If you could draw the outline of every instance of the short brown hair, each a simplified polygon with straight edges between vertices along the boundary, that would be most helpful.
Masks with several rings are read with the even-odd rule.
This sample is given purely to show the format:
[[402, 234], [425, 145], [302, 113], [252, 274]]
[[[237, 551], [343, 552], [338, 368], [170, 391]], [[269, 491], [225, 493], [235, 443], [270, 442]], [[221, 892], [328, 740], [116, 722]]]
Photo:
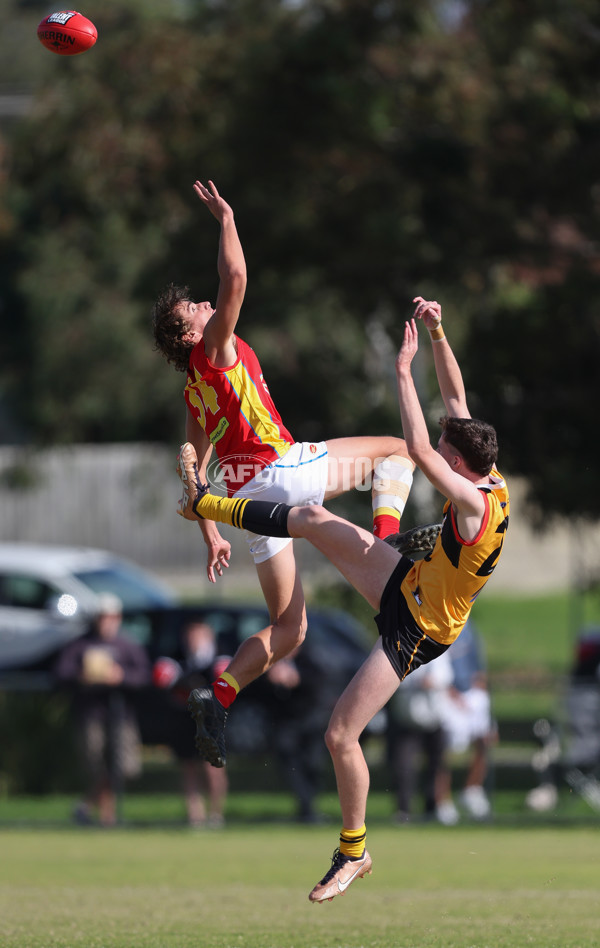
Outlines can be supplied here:
[[178, 371], [187, 372], [189, 363], [189, 358], [194, 345], [190, 342], [184, 342], [182, 337], [189, 330], [189, 326], [178, 310], [179, 304], [191, 299], [190, 291], [188, 287], [179, 286], [172, 283], [160, 294], [153, 308], [153, 330], [155, 342], [155, 348], [163, 354], [169, 364], [173, 364]]
[[460, 418], [445, 416], [440, 419], [440, 424], [447, 442], [461, 454], [470, 470], [481, 475], [488, 475], [497, 462], [498, 450], [496, 431], [491, 425], [474, 418]]

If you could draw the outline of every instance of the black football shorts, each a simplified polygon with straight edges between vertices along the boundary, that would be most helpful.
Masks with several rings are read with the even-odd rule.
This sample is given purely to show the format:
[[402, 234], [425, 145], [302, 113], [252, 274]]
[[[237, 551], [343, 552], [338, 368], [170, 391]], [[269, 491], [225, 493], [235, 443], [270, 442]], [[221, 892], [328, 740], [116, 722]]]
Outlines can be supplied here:
[[375, 618], [385, 652], [401, 681], [411, 672], [420, 666], [431, 661], [447, 650], [448, 646], [439, 643], [425, 634], [418, 626], [401, 591], [401, 584], [413, 565], [413, 560], [403, 555], [386, 585], [381, 600], [379, 613]]

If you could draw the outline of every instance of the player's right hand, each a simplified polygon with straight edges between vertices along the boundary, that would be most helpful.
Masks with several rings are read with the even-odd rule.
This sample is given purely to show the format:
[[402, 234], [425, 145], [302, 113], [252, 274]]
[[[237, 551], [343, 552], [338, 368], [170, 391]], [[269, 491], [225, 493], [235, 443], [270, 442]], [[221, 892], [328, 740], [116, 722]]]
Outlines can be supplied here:
[[424, 325], [429, 331], [433, 330], [439, 326], [442, 320], [441, 305], [436, 301], [427, 301], [420, 297], [416, 297], [412, 302], [417, 305], [413, 315], [414, 319], [422, 318]]
[[193, 185], [194, 191], [203, 203], [218, 221], [223, 222], [224, 218], [228, 216], [233, 216], [233, 212], [230, 206], [220, 195], [213, 181], [208, 180], [208, 187], [198, 180]]

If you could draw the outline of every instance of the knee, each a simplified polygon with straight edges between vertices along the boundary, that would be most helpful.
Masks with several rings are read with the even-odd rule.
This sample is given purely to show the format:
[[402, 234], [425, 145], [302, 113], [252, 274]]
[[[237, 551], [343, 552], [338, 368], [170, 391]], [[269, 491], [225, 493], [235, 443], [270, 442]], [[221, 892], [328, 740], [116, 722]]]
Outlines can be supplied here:
[[299, 645], [303, 643], [307, 632], [308, 626], [306, 612], [304, 612], [299, 628], [298, 641]]
[[298, 624], [294, 626], [293, 632], [294, 638], [294, 648], [299, 647], [304, 642], [308, 628], [306, 615], [305, 613]]
[[300, 646], [304, 641], [307, 630], [307, 621], [306, 610], [303, 609], [301, 615], [292, 617], [283, 615], [273, 621], [273, 629], [277, 630], [285, 636], [287, 650], [290, 651]]
[[325, 744], [331, 756], [334, 757], [342, 753], [346, 748], [350, 742], [348, 734], [342, 723], [332, 717], [325, 734]]
[[298, 528], [297, 535], [308, 539], [320, 530], [329, 515], [327, 511], [323, 506], [315, 505], [308, 505], [303, 507], [294, 509], [296, 518], [294, 526]]

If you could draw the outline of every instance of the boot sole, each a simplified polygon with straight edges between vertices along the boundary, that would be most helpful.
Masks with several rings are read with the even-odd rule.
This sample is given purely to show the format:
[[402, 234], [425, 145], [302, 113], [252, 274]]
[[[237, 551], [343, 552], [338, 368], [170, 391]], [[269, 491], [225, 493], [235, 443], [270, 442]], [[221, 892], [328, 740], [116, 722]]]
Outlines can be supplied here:
[[441, 524], [432, 524], [412, 529], [386, 538], [385, 542], [400, 553], [407, 555], [420, 552], [427, 553], [432, 551], [441, 529]]
[[192, 694], [188, 699], [187, 706], [191, 716], [196, 724], [196, 728], [195, 745], [201, 758], [207, 761], [214, 767], [221, 768], [225, 766], [226, 760], [220, 751], [217, 743], [214, 738], [210, 736], [205, 725], [205, 715], [203, 706], [195, 701]]

